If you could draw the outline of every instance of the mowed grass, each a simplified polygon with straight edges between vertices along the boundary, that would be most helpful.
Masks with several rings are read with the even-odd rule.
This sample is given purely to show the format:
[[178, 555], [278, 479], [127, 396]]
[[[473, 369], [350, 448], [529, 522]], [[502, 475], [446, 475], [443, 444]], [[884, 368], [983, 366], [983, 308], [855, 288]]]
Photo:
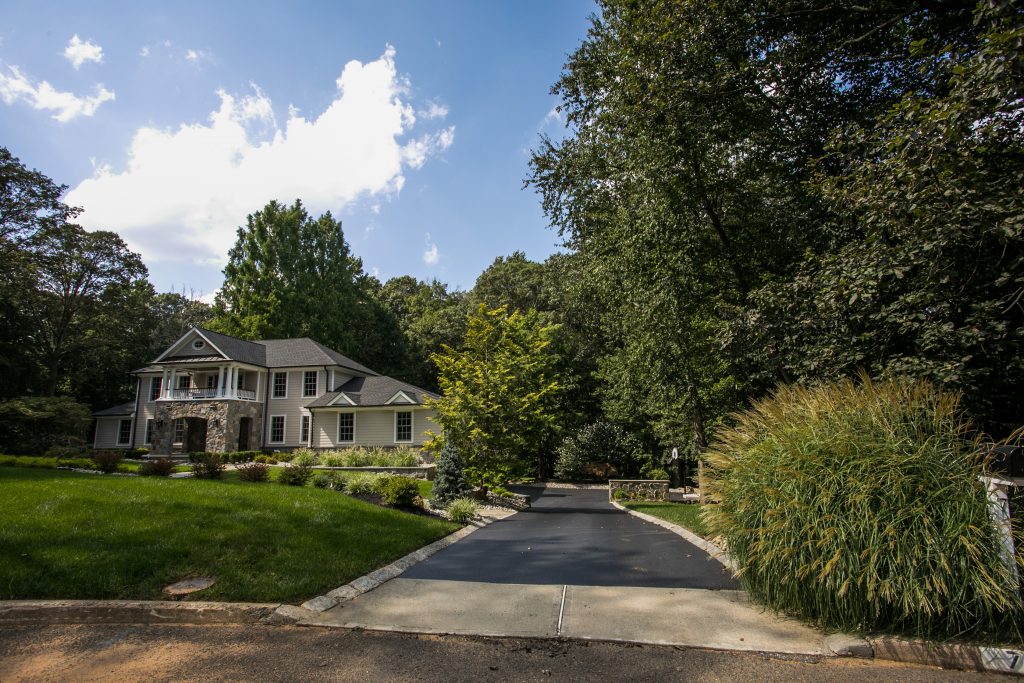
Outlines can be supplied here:
[[159, 599], [163, 587], [181, 579], [202, 576], [216, 578], [216, 585], [192, 595], [192, 599], [267, 602], [298, 602], [330, 590], [456, 530], [458, 526], [439, 519], [378, 507], [331, 490], [229, 481], [102, 476], [52, 470], [0, 467], [0, 599], [58, 598]]
[[623, 502], [624, 507], [660, 518], [688, 529], [701, 537], [707, 537], [708, 531], [703, 522], [700, 514], [701, 506], [693, 503], [655, 502]]

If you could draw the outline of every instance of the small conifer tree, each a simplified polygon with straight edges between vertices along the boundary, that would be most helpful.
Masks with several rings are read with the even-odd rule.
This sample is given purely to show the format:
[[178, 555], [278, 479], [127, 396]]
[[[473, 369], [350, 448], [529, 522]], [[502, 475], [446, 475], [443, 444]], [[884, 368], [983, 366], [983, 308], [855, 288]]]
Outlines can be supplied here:
[[465, 465], [457, 447], [447, 440], [438, 459], [431, 497], [432, 506], [439, 508], [444, 508], [455, 499], [466, 496], [471, 492], [471, 488], [467, 482], [465, 474]]

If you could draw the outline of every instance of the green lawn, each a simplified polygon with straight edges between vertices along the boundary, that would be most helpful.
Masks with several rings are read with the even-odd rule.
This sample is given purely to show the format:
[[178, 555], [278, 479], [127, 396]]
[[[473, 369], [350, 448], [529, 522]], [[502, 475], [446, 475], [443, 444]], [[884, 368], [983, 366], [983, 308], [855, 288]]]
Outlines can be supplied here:
[[669, 502], [624, 502], [624, 507], [660, 518], [688, 529], [701, 537], [707, 537], [707, 530], [700, 516], [701, 505], [692, 503], [688, 504]]
[[221, 481], [91, 475], [55, 470], [0, 467], [0, 599], [51, 598], [160, 598], [163, 586], [187, 577], [208, 576], [218, 579], [212, 588], [193, 594], [194, 599], [299, 602], [337, 587], [459, 528], [443, 520], [377, 507], [334, 491], [235, 481], [233, 476]]

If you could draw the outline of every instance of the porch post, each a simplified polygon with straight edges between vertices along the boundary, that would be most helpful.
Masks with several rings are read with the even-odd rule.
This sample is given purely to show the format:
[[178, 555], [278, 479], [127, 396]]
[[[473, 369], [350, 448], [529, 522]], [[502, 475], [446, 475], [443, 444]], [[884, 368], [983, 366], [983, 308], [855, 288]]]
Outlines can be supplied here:
[[237, 369], [233, 366], [228, 367], [228, 392], [227, 396], [233, 398], [235, 397], [235, 380]]
[[224, 396], [225, 382], [225, 370], [224, 366], [218, 366], [218, 375], [217, 396], [222, 397]]
[[176, 388], [177, 372], [176, 368], [172, 368], [170, 372], [169, 385], [169, 396], [173, 399], [174, 395], [173, 392]]
[[165, 367], [162, 371], [161, 389], [160, 396], [162, 398], [167, 398], [170, 396], [168, 382], [169, 384], [169, 372]]

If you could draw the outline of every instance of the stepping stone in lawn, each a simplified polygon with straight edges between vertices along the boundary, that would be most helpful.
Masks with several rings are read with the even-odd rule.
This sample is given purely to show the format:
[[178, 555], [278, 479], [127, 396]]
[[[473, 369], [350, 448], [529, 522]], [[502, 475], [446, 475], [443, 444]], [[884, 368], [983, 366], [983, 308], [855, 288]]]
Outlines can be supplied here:
[[181, 581], [168, 586], [162, 590], [170, 596], [177, 597], [184, 596], [210, 587], [215, 583], [215, 579], [200, 577]]

